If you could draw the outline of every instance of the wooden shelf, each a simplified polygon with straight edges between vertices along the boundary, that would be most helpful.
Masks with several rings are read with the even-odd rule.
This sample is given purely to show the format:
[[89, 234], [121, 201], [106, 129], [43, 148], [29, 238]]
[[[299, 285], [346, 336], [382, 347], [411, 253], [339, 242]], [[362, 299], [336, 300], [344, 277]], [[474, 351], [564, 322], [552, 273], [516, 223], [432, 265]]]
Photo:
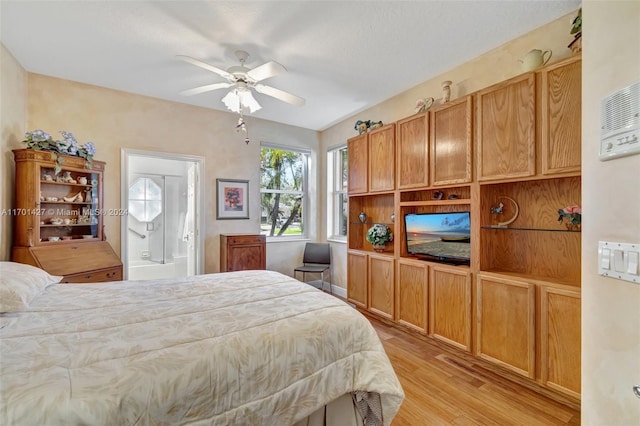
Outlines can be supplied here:
[[431, 206], [436, 206], [459, 205], [470, 205], [471, 202], [470, 199], [456, 199], [452, 200], [442, 200], [420, 201], [410, 201], [400, 202], [399, 205], [401, 207], [408, 207]]
[[56, 201], [40, 201], [38, 205], [46, 204], [71, 205], [88, 205], [99, 204], [91, 201], [87, 202], [76, 202]]
[[551, 228], [544, 228], [522, 227], [508, 227], [486, 226], [481, 226], [481, 229], [491, 230], [506, 231], [525, 231], [548, 232], [555, 232], [576, 233], [578, 234], [582, 232], [579, 230], [576, 231], [574, 230]]
[[73, 183], [59, 182], [53, 181], [41, 180], [40, 182], [41, 184], [54, 185], [72, 186], [76, 187], [87, 188], [94, 188], [98, 187], [96, 185], [86, 184]]
[[96, 226], [99, 224], [95, 223], [92, 224], [90, 223], [85, 224], [84, 223], [82, 224], [62, 224], [58, 225], [54, 224], [41, 224], [40, 227], [47, 227], [51, 228], [62, 227], [68, 227], [72, 226], [76, 227], [81, 226]]
[[565, 280], [561, 280], [556, 277], [551, 278], [534, 274], [513, 273], [514, 272], [497, 269], [490, 269], [488, 270], [483, 270], [479, 271], [481, 274], [511, 279], [511, 280], [524, 281], [548, 287], [563, 288], [569, 287], [572, 289], [580, 288], [580, 282]]

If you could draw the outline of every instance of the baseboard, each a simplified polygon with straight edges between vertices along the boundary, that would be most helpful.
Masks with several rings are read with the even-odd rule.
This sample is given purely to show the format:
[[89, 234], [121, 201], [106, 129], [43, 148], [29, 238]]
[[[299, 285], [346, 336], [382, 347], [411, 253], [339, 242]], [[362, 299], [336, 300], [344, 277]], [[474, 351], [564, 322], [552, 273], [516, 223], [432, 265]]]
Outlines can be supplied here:
[[341, 286], [332, 285], [332, 288], [333, 294], [341, 297], [345, 299], [347, 298], [347, 293], [346, 288], [340, 287]]
[[340, 287], [325, 281], [323, 282], [320, 280], [316, 280], [314, 281], [310, 281], [305, 283], [315, 287], [319, 289], [322, 289], [326, 291], [329, 290], [329, 285], [333, 294], [342, 298], [346, 299], [347, 295], [346, 288]]

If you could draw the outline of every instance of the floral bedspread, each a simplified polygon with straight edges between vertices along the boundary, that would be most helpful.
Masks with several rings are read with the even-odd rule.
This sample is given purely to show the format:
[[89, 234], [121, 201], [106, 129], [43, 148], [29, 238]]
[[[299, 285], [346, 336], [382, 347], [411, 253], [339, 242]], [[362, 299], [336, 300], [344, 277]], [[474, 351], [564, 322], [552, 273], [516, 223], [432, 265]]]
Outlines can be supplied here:
[[54, 284], [33, 301], [28, 312], [4, 315], [0, 332], [0, 424], [23, 425], [49, 424], [136, 425], [154, 424], [291, 425], [331, 401], [349, 392], [364, 391], [380, 393], [384, 424], [390, 424], [403, 399], [403, 391], [373, 328], [362, 315], [341, 301], [284, 275], [268, 271], [243, 271], [169, 280], [134, 281], [89, 285]]

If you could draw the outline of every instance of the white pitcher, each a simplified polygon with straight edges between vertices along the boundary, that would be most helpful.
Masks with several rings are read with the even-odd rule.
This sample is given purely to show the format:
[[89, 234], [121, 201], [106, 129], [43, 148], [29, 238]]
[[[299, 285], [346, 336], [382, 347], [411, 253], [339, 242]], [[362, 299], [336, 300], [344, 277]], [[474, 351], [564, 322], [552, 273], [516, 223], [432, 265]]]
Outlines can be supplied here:
[[519, 61], [521, 64], [523, 71], [530, 71], [534, 70], [547, 63], [550, 59], [552, 55], [552, 50], [541, 51], [540, 49], [533, 49], [525, 55], [524, 59]]

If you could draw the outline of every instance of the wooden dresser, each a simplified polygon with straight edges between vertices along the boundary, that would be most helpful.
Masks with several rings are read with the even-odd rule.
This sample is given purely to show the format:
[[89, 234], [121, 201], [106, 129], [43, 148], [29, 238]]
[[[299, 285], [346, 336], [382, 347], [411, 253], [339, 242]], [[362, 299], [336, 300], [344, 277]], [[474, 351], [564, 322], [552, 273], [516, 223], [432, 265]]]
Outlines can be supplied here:
[[[103, 203], [103, 175], [105, 163], [94, 160], [89, 169], [84, 158], [54, 154], [50, 152], [27, 149], [13, 150], [16, 165], [15, 176], [15, 207], [12, 211], [14, 218], [14, 233], [12, 255], [13, 261], [37, 266], [51, 274], [65, 277], [60, 282], [71, 283], [82, 283], [118, 281], [123, 279], [122, 266], [120, 259], [106, 240], [103, 230], [103, 219], [105, 215], [119, 213], [113, 209], [105, 210]], [[61, 166], [61, 170], [55, 174], [57, 165]]]
[[248, 270], [262, 270], [266, 269], [266, 236], [257, 234], [221, 234], [220, 239], [220, 272], [226, 272]]

